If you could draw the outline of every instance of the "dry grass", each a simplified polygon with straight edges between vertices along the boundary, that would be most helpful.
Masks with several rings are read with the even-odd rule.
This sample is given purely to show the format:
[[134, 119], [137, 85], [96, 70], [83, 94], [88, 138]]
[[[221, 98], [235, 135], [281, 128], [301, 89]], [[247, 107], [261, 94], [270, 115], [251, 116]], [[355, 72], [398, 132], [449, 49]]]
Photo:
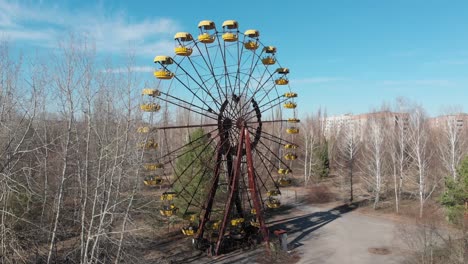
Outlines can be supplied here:
[[336, 201], [336, 199], [337, 195], [330, 190], [330, 188], [325, 185], [315, 185], [313, 186], [307, 187], [305, 197], [305, 202], [313, 204], [329, 203], [330, 202]]

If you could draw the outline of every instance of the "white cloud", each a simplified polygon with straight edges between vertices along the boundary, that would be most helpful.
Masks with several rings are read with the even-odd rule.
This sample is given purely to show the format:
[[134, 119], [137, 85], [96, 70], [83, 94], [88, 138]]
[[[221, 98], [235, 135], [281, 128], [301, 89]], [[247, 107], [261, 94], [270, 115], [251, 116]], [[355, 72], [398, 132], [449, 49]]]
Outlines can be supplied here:
[[86, 35], [95, 41], [97, 52], [122, 53], [130, 51], [137, 55], [146, 56], [153, 56], [157, 54], [170, 52], [173, 47], [172, 36], [177, 32], [179, 27], [177, 21], [166, 18], [147, 19], [133, 22], [125, 13], [106, 14], [101, 8], [73, 11], [58, 7], [49, 6], [45, 8], [39, 6], [8, 2], [4, 0], [0, 0], [0, 25], [1, 37], [14, 41], [30, 41], [35, 45], [45, 47], [52, 47], [69, 32]]

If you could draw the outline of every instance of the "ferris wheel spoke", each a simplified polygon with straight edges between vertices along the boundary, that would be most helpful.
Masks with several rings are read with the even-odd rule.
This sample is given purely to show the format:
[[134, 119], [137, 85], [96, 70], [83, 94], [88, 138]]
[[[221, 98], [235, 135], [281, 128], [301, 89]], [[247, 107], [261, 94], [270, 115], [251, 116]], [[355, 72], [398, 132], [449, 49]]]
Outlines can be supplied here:
[[[214, 114], [219, 114], [211, 108], [205, 109], [204, 108], [197, 105], [187, 101], [179, 98], [180, 97], [173, 96], [168, 93], [162, 92], [160, 92], [161, 94], [171, 98], [179, 101], [192, 107], [194, 107], [203, 111], [204, 111]], [[173, 103], [170, 101], [165, 101], [168, 99], [164, 100], [162, 100], [170, 103]], [[161, 97], [158, 98], [161, 99]], [[179, 106], [178, 104], [177, 106]]]
[[173, 129], [190, 128], [194, 128], [209, 127], [218, 126], [218, 124], [198, 124], [196, 125], [188, 125], [174, 126], [170, 126], [154, 127], [155, 130], [162, 130]]
[[[197, 68], [194, 64], [191, 58], [189, 57], [188, 59], [194, 70], [198, 76], [201, 82], [202, 82], [205, 89], [203, 89], [207, 95], [209, 95], [217, 105], [218, 109], [219, 109], [221, 105], [217, 100], [221, 98], [216, 98], [216, 100], [210, 91], [208, 90], [210, 90], [206, 85], [206, 81], [208, 81], [203, 79], [203, 78], [197, 69]], [[217, 86], [218, 86], [216, 78], [214, 78], [215, 81]], [[204, 58], [202, 54], [199, 55], [203, 58]], [[205, 58], [204, 60], [206, 61]], [[215, 77], [214, 75], [213, 77]], [[219, 89], [218, 90], [219, 92]]]
[[[242, 91], [239, 96], [244, 96], [244, 92], [246, 92], [246, 88], [247, 90], [250, 83], [250, 81], [254, 72], [254, 70], [257, 66], [259, 61], [260, 61], [261, 55], [263, 52], [263, 50], [260, 55], [255, 56], [256, 55], [256, 51], [253, 52], [254, 56], [253, 55], [252, 58], [252, 62], [249, 71], [248, 77], [242, 90]], [[257, 59], [254, 64], [255, 57]]]
[[[170, 156], [180, 150], [206, 137], [212, 133], [213, 132], [218, 130], [216, 129], [214, 129], [209, 132], [205, 133], [201, 136], [193, 140], [178, 148], [167, 153], [159, 158], [159, 159], [163, 159]], [[164, 134], [166, 141], [166, 146], [168, 147], [169, 145], [167, 141], [166, 129], [165, 131], [164, 129]], [[217, 137], [219, 136], [219, 134], [212, 138], [212, 140]], [[184, 152], [184, 153], [180, 155], [183, 155], [189, 152]], [[204, 145], [202, 144], [198, 145], [200, 146]], [[168, 162], [164, 163], [167, 164]], [[177, 159], [179, 157], [178, 155]], [[197, 145], [196, 147], [198, 147]]]
[[[161, 100], [172, 105], [185, 109], [191, 112], [196, 113], [205, 117], [215, 120], [217, 120], [217, 118], [209, 115], [205, 113], [197, 111], [187, 106], [182, 105], [167, 99], [163, 98], [158, 98]], [[196, 106], [184, 100], [178, 99], [191, 106]], [[197, 106], [197, 108], [199, 108], [203, 110], [204, 111], [212, 113], [210, 111], [211, 108], [208, 110], [201, 108]], [[214, 114], [214, 111], [213, 112]]]
[[[184, 175], [188, 169], [192, 168], [193, 170], [192, 165], [197, 161], [201, 161], [203, 162], [201, 158], [200, 157], [206, 150], [209, 145], [210, 147], [211, 142], [213, 142], [214, 138], [210, 140], [200, 152], [185, 168], [181, 173], [177, 173], [177, 170], [173, 167], [173, 171], [176, 176], [176, 177], [172, 182], [170, 185], [172, 187], [176, 182], [180, 182], [182, 185], [182, 190], [183, 190], [189, 193], [191, 193], [186, 190], [185, 186], [188, 186], [194, 178], [193, 176], [188, 183], [184, 183], [180, 180], [182, 175]], [[198, 173], [203, 169], [201, 168], [205, 167], [205, 171], [208, 166], [202, 166], [198, 172], [196, 173]], [[171, 166], [174, 166], [173, 165], [171, 161]], [[193, 149], [189, 150], [192, 151], [192, 150]]]
[[[239, 96], [241, 96], [240, 91], [241, 87], [241, 77], [240, 79], [241, 69], [242, 65], [241, 64], [244, 48], [244, 46], [242, 45], [239, 53], [239, 42], [237, 42], [237, 56], [238, 54], [237, 63], [237, 69], [235, 81], [235, 85], [234, 90], [238, 87], [239, 91]], [[244, 40], [242, 43], [245, 41], [245, 34], [244, 36]]]
[[[228, 69], [228, 66], [226, 56], [227, 51], [226, 50], [226, 42], [223, 42], [223, 45], [221, 45], [220, 39], [221, 38], [217, 37], [218, 46], [221, 52], [220, 51], [221, 55], [223, 61], [224, 75], [226, 95], [226, 100], [230, 96], [234, 96], [235, 94], [235, 88], [232, 84], [231, 82], [230, 73]], [[233, 104], [232, 106], [233, 100], [228, 100], [229, 108], [230, 109], [234, 109]], [[228, 92], [228, 88], [230, 88], [229, 90]]]
[[279, 187], [276, 181], [275, 181], [270, 169], [269, 169], [264, 160], [264, 158], [259, 155], [259, 158], [264, 167], [267, 172], [267, 173], [274, 185], [277, 190]]
[[198, 46], [198, 43], [195, 44], [195, 45], [200, 54], [208, 68], [215, 82], [217, 91], [220, 98], [220, 101], [223, 101], [223, 98], [225, 98], [228, 96], [222, 90], [214, 71], [214, 67], [212, 63], [211, 57], [209, 52], [208, 49], [207, 45], [205, 45], [206, 54], [208, 59], [208, 62], [206, 59], [202, 54], [203, 54]]
[[[280, 105], [288, 100], [287, 98], [283, 100], [280, 100], [278, 103], [272, 104], [267, 108], [260, 111], [261, 115], [262, 114], [271, 109], [279, 105]], [[245, 121], [249, 121], [254, 118], [256, 118], [253, 116], [251, 117], [250, 117]], [[275, 99], [268, 103], [274, 102], [273, 101], [279, 100], [281, 97]], [[254, 112], [254, 110], [251, 110], [251, 111], [247, 113], [250, 114]], [[267, 104], [269, 104], [267, 103], [263, 105], [263, 106]]]
[[[194, 89], [190, 87], [176, 75], [173, 75], [174, 79], [189, 91], [194, 97], [198, 99], [200, 103], [205, 105], [208, 109], [211, 109], [211, 106], [207, 104], [206, 100], [204, 100], [192, 90]], [[176, 63], [177, 67], [183, 70], [181, 71], [187, 72], [180, 66], [181, 65]], [[194, 81], [198, 86], [199, 88], [203, 90], [203, 87], [199, 85], [196, 81]], [[162, 65], [164, 69], [168, 71], [167, 67], [164, 65]], [[192, 79], [193, 79], [190, 74], [186, 74]], [[205, 92], [206, 94], [206, 91]]]
[[278, 90], [274, 89], [276, 85], [277, 84], [273, 84], [271, 88], [267, 90], [263, 96], [259, 101], [260, 104], [265, 98], [269, 98], [269, 96], [270, 92], [274, 91], [278, 92], [276, 91]]
[[[189, 208], [193, 200], [194, 200], [197, 202], [199, 207], [201, 207], [201, 202], [195, 200], [196, 193], [196, 192], [191, 193], [191, 192], [186, 189], [185, 186], [189, 186], [195, 178], [196, 177], [193, 177], [189, 180], [190, 181], [185, 183], [179, 182], [184, 185], [182, 185], [182, 190], [177, 194], [184, 192], [188, 193], [190, 196], [191, 194], [190, 201], [186, 201], [188, 202], [187, 209]], [[209, 168], [209, 166], [203, 166], [193, 175], [199, 175], [199, 174], [202, 170], [203, 169], [199, 182], [198, 181], [197, 186], [194, 190], [198, 190], [200, 185], [203, 181], [204, 178], [207, 174], [207, 172]], [[180, 182], [180, 177], [184, 174], [180, 174], [178, 178], [170, 185], [172, 186], [178, 179]]]
[[[289, 141], [274, 135], [264, 131], [262, 131], [262, 138], [264, 138], [269, 140], [273, 142], [281, 145], [285, 145], [284, 143], [288, 144], [295, 144]], [[263, 134], [268, 135], [269, 137], [263, 136]], [[272, 138], [269, 138], [270, 136]], [[280, 141], [275, 141], [278, 140]], [[285, 142], [283, 143], [281, 142]], [[277, 140], [274, 140], [275, 139]]]
[[[265, 147], [265, 149], [269, 151], [275, 158], [276, 159], [288, 169], [290, 169], [289, 165], [288, 165], [283, 161], [281, 157], [280, 157], [275, 153], [265, 144], [260, 140], [259, 142]], [[279, 169], [279, 167], [275, 166], [275, 168]]]
[[[249, 102], [247, 101], [242, 105], [241, 110], [242, 112], [249, 104]], [[254, 99], [259, 90], [255, 91], [250, 97], [249, 95], [249, 98]], [[260, 100], [258, 100], [257, 104], [259, 104], [263, 98]], [[274, 88], [275, 86], [273, 83], [272, 87]]]

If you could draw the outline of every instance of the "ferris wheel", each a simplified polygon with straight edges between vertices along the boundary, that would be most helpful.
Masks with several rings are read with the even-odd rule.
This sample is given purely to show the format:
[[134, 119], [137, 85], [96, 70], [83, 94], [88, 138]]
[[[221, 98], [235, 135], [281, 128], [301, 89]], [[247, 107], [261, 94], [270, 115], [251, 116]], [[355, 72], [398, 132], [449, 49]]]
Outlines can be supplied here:
[[[181, 230], [186, 236], [193, 236], [193, 244], [198, 248], [209, 248], [214, 256], [220, 253], [233, 241], [246, 241], [261, 238], [267, 243], [269, 237], [264, 215], [265, 211], [280, 207], [281, 187], [290, 186], [293, 162], [297, 157], [295, 135], [299, 133], [295, 99], [298, 95], [290, 90], [288, 77], [289, 69], [281, 66], [276, 58], [277, 50], [274, 46], [266, 46], [260, 40], [260, 32], [252, 29], [240, 32], [237, 20], [225, 20], [219, 32], [214, 22], [205, 20], [198, 24], [199, 33], [196, 38], [188, 32], [177, 32], [174, 37], [175, 45], [174, 54], [154, 57], [156, 88], [146, 88], [142, 90], [143, 101], [139, 108], [147, 114], [146, 125], [138, 128], [138, 132], [146, 135], [141, 147], [144, 151], [143, 168], [145, 172], [144, 184], [148, 186], [160, 186], [165, 189], [161, 196], [161, 215], [168, 218], [182, 217], [187, 224]], [[171, 117], [170, 113], [179, 113], [181, 118]]]

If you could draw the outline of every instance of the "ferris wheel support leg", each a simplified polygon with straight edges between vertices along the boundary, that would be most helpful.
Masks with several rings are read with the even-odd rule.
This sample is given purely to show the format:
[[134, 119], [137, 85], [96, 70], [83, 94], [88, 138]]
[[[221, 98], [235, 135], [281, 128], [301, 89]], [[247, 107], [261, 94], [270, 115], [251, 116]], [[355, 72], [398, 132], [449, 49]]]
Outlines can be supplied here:
[[[235, 190], [234, 198], [234, 202], [237, 210], [238, 217], [243, 218], [244, 216], [244, 214], [240, 197], [239, 192], [238, 190]], [[229, 176], [232, 177], [233, 177], [234, 173], [233, 172], [233, 159], [232, 155], [228, 153], [226, 156], [227, 166], [227, 171]]]
[[218, 185], [220, 172], [221, 161], [222, 157], [222, 153], [221, 149], [223, 144], [219, 142], [217, 149], [216, 156], [216, 160], [214, 174], [214, 178], [208, 194], [208, 196], [206, 200], [207, 201], [204, 207], [204, 213], [201, 218], [200, 221], [199, 225], [198, 230], [194, 239], [198, 242], [197, 243], [203, 239], [204, 232], [206, 223], [209, 219], [214, 200], [214, 196], [215, 196]]
[[256, 215], [260, 226], [260, 230], [262, 234], [264, 242], [265, 242], [268, 254], [270, 252], [269, 237], [268, 230], [265, 224], [264, 218], [261, 212], [261, 204], [259, 198], [259, 194], [257, 186], [255, 179], [255, 171], [252, 156], [252, 152], [248, 130], [242, 127], [241, 133], [245, 134], [246, 155], [247, 161], [248, 178], [249, 188], [255, 209], [257, 213]]
[[243, 144], [245, 136], [245, 133], [241, 133], [238, 146], [236, 159], [234, 168], [233, 175], [230, 180], [230, 190], [227, 202], [226, 203], [224, 212], [224, 216], [220, 226], [218, 239], [215, 250], [215, 255], [218, 255], [220, 253], [220, 249], [223, 241], [226, 227], [232, 207], [236, 194], [238, 187], [239, 178], [241, 166], [242, 156]]

